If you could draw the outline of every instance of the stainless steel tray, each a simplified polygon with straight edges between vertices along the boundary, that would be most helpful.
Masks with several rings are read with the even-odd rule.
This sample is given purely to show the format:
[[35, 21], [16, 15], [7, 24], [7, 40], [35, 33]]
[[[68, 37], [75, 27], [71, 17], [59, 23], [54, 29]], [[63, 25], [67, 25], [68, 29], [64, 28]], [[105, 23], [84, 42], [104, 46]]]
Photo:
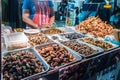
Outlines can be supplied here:
[[113, 47], [109, 49], [108, 48], [108, 52], [110, 50], [116, 49], [114, 48], [120, 47], [120, 46], [109, 42], [105, 41], [104, 42], [111, 44]]
[[[86, 35], [82, 33], [75, 32], [73, 33], [67, 33], [59, 34], [59, 36], [65, 38], [69, 40], [72, 40], [82, 38], [86, 37]], [[66, 36], [73, 37], [74, 39], [67, 38]], [[75, 35], [78, 36], [80, 37], [76, 37], [75, 39]], [[79, 35], [80, 35], [81, 36], [79, 36]]]
[[67, 33], [72, 33], [76, 32], [76, 31], [69, 27], [58, 27], [58, 29], [65, 31]]
[[[68, 39], [63, 36], [58, 35], [60, 34], [55, 34], [53, 35], [47, 35], [48, 38], [55, 42], [62, 41], [68, 41], [70, 39]], [[52, 38], [55, 37], [56, 37], [56, 39]]]
[[[105, 41], [101, 38], [97, 38], [87, 37], [88, 38], [97, 39], [98, 40], [102, 40], [102, 41], [112, 45], [114, 47], [107, 49], [109, 50], [104, 50], [103, 48], [104, 51], [108, 51], [116, 48], [119, 47], [118, 45], [110, 43], [110, 42]], [[85, 38], [80, 38], [82, 39], [78, 39], [78, 41], [81, 41], [90, 45], [93, 45], [93, 44], [88, 43], [83, 41], [84, 40], [81, 40]], [[102, 49], [101, 47], [95, 45], [94, 46], [101, 48]]]
[[[12, 51], [4, 52], [2, 54], [2, 58], [3, 60], [3, 56], [4, 56], [11, 53], [12, 52], [17, 52], [22, 50], [31, 52], [43, 65], [45, 69], [45, 71], [32, 75], [24, 78], [21, 80], [26, 80], [34, 78], [34, 79], [37, 78], [35, 79], [39, 78], [39, 75], [44, 74], [49, 70], [49, 65], [40, 57], [42, 56], [38, 56], [40, 55], [36, 52], [37, 51], [33, 49], [35, 48], [24, 48], [26, 49], [21, 49]], [[3, 74], [1, 75], [3, 76]], [[3, 78], [4, 77], [2, 77], [2, 78]]]
[[[76, 31], [71, 28], [65, 27], [57, 27], [54, 29], [58, 29], [62, 31], [63, 31], [63, 33], [71, 33], [75, 32]], [[40, 30], [42, 31], [40, 32], [44, 32], [43, 31], [51, 29], [52, 28], [45, 28]], [[55, 35], [53, 34], [45, 34], [48, 35]], [[62, 33], [58, 33], [58, 34], [62, 34]]]
[[[42, 35], [42, 37], [45, 37], [49, 39], [49, 42], [44, 42], [40, 44], [38, 44], [34, 46], [32, 46], [29, 42], [30, 47], [34, 47], [38, 45], [49, 44], [47, 43], [52, 43], [54, 41], [49, 37], [47, 37], [49, 36], [42, 33], [38, 33]], [[29, 35], [28, 37], [27, 35], [28, 39], [29, 39], [30, 36], [34, 36], [33, 35]], [[33, 34], [35, 35], [37, 34]], [[37, 37], [38, 36], [36, 36], [36, 37]], [[42, 39], [42, 38], [41, 37], [41, 39]], [[31, 40], [29, 40], [29, 41], [30, 41]]]
[[[89, 58], [97, 55], [103, 52], [104, 50], [98, 47], [91, 45], [88, 44], [84, 42], [78, 41], [77, 39], [75, 40], [71, 40], [69, 41], [74, 41], [80, 44], [84, 44], [93, 49], [98, 51], [98, 52], [93, 54], [87, 55], [82, 54], [74, 50], [67, 46], [63, 44], [61, 45], [63, 45], [68, 49], [73, 51], [79, 55], [84, 57], [85, 58]], [[60, 43], [61, 43], [61, 42], [60, 41]]]
[[[85, 35], [81, 33], [73, 32], [74, 33], [70, 32], [72, 33], [64, 33], [51, 35], [47, 35], [48, 38], [55, 42], [64, 41], [66, 41], [71, 40], [71, 39], [68, 38], [64, 35], [76, 34], [81, 35], [81, 37], [81, 38], [86, 37], [86, 35]], [[57, 39], [52, 38], [55, 37]], [[76, 39], [78, 39], [77, 37]], [[73, 38], [72, 41], [73, 40], [74, 40]], [[83, 37], [82, 36], [83, 35]]]
[[7, 51], [7, 49], [5, 45], [5, 42], [4, 37], [1, 37], [1, 52], [3, 52]]
[[[41, 29], [41, 32], [46, 35], [55, 35], [53, 34], [45, 34], [44, 31], [46, 30], [53, 29], [51, 28], [43, 28], [45, 29]], [[66, 31], [58, 28], [52, 28], [54, 29], [58, 29], [64, 32], [61, 33], [66, 33]], [[62, 34], [60, 33], [55, 33], [58, 34]]]
[[80, 44], [84, 44], [92, 48], [93, 49], [99, 51], [96, 53], [85, 56], [84, 54], [84, 57], [88, 57], [86, 58], [91, 57], [92, 57], [100, 54], [104, 52], [105, 51], [101, 48], [87, 43], [80, 41], [77, 39], [76, 41], [80, 43]]
[[[59, 68], [72, 64], [78, 61], [82, 60], [82, 56], [81, 56], [77, 54], [73, 51], [69, 49], [68, 49], [62, 45], [58, 43], [53, 43], [55, 42], [52, 43], [41, 45], [34, 47], [36, 49], [38, 47], [42, 47], [40, 48], [50, 45], [57, 44], [61, 47], [63, 47], [71, 54], [76, 58], [76, 61], [68, 63], [58, 67]], [[36, 50], [39, 54], [41, 57], [42, 57], [38, 51]], [[51, 67], [49, 68], [53, 69], [55, 68]], [[48, 65], [50, 66], [49, 63]], [[47, 62], [46, 61], [46, 63], [47, 63]]]

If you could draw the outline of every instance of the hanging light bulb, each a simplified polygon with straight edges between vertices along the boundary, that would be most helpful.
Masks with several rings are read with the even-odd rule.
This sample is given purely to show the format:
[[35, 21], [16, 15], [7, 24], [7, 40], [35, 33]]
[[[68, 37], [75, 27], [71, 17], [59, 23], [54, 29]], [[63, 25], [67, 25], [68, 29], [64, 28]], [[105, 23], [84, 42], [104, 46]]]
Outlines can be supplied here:
[[112, 5], [110, 5], [110, 0], [107, 0], [106, 4], [102, 7], [106, 8], [104, 9], [108, 9], [112, 8]]

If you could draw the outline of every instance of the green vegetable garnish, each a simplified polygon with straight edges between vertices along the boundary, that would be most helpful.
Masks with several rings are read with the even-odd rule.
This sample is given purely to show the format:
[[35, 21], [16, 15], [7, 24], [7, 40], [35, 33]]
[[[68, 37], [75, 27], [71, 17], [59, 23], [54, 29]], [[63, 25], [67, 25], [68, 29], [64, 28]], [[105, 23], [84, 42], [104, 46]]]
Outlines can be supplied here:
[[19, 59], [19, 56], [16, 56], [16, 59]]
[[22, 66], [23, 70], [27, 69], [26, 68], [26, 66]]

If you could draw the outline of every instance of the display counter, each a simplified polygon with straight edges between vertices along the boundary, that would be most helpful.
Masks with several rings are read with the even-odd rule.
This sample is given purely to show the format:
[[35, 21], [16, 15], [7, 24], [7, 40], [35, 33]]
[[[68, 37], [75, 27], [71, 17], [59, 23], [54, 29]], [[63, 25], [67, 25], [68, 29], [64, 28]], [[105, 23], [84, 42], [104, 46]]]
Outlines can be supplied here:
[[[41, 78], [47, 80], [109, 80], [113, 79], [116, 80], [119, 75], [120, 71], [120, 49], [119, 45], [104, 41], [103, 37], [106, 35], [111, 33], [113, 31], [109, 32], [106, 32], [104, 35], [104, 31], [102, 34], [96, 34], [94, 37], [95, 31], [97, 32], [98, 29], [94, 29], [92, 30], [96, 30], [92, 32], [88, 29], [89, 27], [85, 29], [81, 28], [81, 26], [77, 26], [77, 28], [73, 27], [68, 27], [44, 29], [38, 29], [20, 30], [23, 32], [18, 32], [19, 30], [16, 30], [16, 32], [2, 36], [2, 65], [2, 70], [2, 79], [15, 79], [20, 80], [18, 79], [29, 80], [35, 80]], [[84, 32], [80, 32], [81, 29]], [[84, 33], [87, 31], [89, 33]], [[81, 22], [82, 28], [83, 26]], [[112, 29], [111, 27], [108, 29]], [[107, 25], [106, 28], [108, 27]]]

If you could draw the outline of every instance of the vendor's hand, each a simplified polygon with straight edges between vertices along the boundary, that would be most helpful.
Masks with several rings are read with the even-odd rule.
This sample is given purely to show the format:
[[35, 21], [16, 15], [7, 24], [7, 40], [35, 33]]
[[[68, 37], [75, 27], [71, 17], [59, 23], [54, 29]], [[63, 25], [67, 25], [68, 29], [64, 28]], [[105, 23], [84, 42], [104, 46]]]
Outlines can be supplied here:
[[53, 22], [52, 24], [49, 24], [49, 27], [52, 27], [53, 26]]
[[38, 29], [40, 27], [36, 24], [31, 28]]
[[54, 23], [54, 18], [55, 20], [54, 16], [50, 18], [49, 26], [51, 26], [51, 28]]
[[49, 28], [51, 26], [48, 24], [42, 24], [41, 27], [44, 28]]

